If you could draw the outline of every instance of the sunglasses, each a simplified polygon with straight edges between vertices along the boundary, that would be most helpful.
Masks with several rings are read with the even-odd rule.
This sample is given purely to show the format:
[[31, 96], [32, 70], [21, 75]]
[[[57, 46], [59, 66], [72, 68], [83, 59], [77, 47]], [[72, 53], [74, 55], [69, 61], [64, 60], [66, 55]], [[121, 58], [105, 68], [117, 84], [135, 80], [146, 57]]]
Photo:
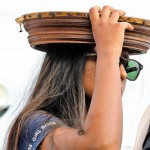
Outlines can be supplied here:
[[[119, 65], [121, 65], [121, 63], [124, 67], [126, 71], [127, 75], [127, 79], [131, 81], [135, 81], [138, 77], [140, 73], [140, 72], [143, 68], [143, 65], [141, 64], [137, 61], [133, 59], [127, 59], [120, 57], [120, 60]], [[85, 56], [90, 57], [94, 57], [98, 55], [95, 53], [87, 53], [87, 55]]]
[[138, 62], [138, 61], [131, 59], [127, 59], [120, 57], [120, 61], [119, 65], [121, 65], [121, 63], [124, 67], [126, 71], [127, 75], [127, 79], [131, 81], [135, 81], [138, 77], [140, 73], [140, 72], [143, 68], [143, 65]]

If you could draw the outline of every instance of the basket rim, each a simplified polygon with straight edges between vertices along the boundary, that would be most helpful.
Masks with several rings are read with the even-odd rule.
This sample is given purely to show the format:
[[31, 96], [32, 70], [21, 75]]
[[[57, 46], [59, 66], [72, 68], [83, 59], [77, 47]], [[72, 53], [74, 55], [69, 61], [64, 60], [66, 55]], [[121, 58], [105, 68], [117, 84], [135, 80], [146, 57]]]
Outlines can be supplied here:
[[[20, 17], [19, 17], [14, 20], [18, 23], [22, 23], [27, 20], [34, 19], [51, 18], [76, 18], [89, 19], [89, 13], [87, 12], [80, 12], [72, 11], [74, 12], [70, 11], [47, 11], [45, 12], [36, 12], [25, 14]], [[142, 18], [133, 17], [127, 16], [121, 16], [118, 21], [125, 22], [126, 22], [142, 25], [150, 26], [150, 20], [149, 20]]]

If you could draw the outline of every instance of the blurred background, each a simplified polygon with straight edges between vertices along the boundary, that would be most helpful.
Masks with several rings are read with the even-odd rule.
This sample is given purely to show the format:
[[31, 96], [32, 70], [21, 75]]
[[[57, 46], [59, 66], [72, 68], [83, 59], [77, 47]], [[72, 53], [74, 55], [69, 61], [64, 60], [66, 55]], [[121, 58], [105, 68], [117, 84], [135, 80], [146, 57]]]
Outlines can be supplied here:
[[[150, 0], [127, 0], [123, 1], [119, 0], [63, 0], [32, 0], [28, 1], [18, 0], [6, 0], [4, 1], [0, 0], [1, 4], [0, 9], [0, 41], [1, 45], [0, 52], [0, 150], [2, 150], [2, 146], [9, 126], [11, 122], [22, 106], [28, 96], [30, 92], [30, 86], [33, 81], [34, 83], [34, 78], [42, 62], [42, 58], [44, 53], [34, 50], [29, 46], [27, 38], [28, 35], [24, 30], [22, 34], [19, 31], [19, 26], [14, 20], [24, 14], [33, 12], [48, 11], [79, 11], [88, 12], [89, 8], [93, 6], [98, 5], [102, 7], [107, 4], [112, 6], [116, 8], [122, 9], [126, 11], [126, 16], [129, 16], [141, 18], [150, 19]], [[122, 150], [132, 150], [136, 136], [136, 132], [138, 128], [138, 124], [142, 115], [149, 104], [150, 100], [150, 51], [149, 53], [139, 56], [131, 56], [140, 62], [144, 65], [144, 69], [140, 75], [140, 77], [134, 82], [128, 81], [127, 83], [125, 92], [123, 98], [124, 124], [123, 133], [123, 141]]]

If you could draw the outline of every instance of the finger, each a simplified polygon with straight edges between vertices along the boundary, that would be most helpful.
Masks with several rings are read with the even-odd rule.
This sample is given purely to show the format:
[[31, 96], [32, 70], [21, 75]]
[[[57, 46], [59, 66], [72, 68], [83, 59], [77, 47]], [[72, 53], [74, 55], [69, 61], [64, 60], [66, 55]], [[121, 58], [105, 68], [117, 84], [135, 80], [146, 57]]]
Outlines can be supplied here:
[[122, 25], [121, 26], [125, 29], [127, 29], [131, 31], [134, 30], [134, 26], [131, 24], [127, 22], [122, 22], [118, 23]]
[[109, 19], [110, 15], [114, 10], [114, 8], [110, 6], [106, 5], [107, 6], [104, 6], [101, 12], [101, 20], [104, 21]]
[[90, 19], [92, 23], [97, 21], [98, 19], [99, 21], [99, 14], [101, 11], [100, 7], [99, 6], [95, 6], [95, 7], [90, 8], [89, 13]]
[[120, 16], [124, 16], [125, 14], [126, 13], [122, 10], [114, 10], [111, 15], [110, 17], [110, 21], [113, 22], [118, 22]]

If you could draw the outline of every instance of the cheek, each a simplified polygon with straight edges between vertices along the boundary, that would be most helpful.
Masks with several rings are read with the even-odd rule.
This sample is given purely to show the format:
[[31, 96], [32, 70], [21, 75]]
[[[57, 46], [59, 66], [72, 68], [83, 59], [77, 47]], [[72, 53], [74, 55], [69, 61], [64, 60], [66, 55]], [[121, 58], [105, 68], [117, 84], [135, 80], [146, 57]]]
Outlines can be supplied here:
[[95, 64], [87, 64], [84, 71], [83, 82], [83, 83], [85, 90], [86, 94], [91, 97], [93, 93], [95, 80]]
[[94, 68], [90, 67], [92, 68], [86, 70], [85, 73], [85, 78], [87, 82], [93, 83], [95, 79], [95, 68], [93, 67]]

